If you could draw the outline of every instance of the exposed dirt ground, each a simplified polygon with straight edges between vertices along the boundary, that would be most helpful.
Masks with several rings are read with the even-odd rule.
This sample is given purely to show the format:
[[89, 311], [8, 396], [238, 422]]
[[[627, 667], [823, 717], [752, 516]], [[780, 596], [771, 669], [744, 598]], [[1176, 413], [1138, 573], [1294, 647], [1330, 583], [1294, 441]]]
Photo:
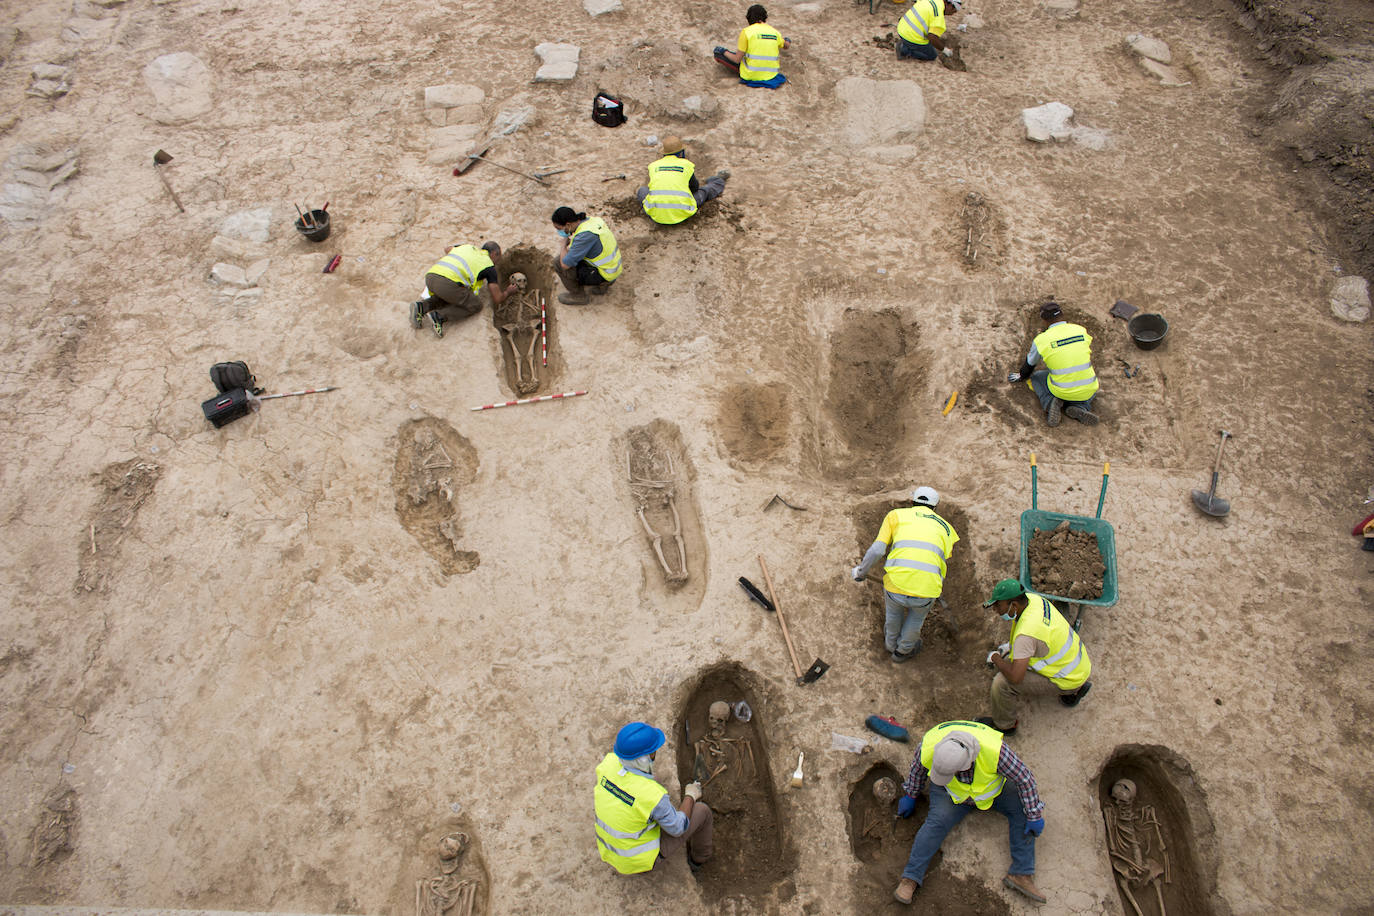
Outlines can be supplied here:
[[[770, 3], [770, 21], [793, 39], [780, 92], [746, 90], [709, 57], [739, 33], [746, 4], [625, 0], [625, 10], [593, 20], [578, 3], [237, 4], [226, 0], [36, 0], [0, 8], [0, 353], [0, 903], [411, 914], [446, 833], [471, 836], [460, 877], [480, 883], [474, 910], [490, 915], [649, 912], [819, 914], [887, 912], [914, 821], [873, 851], [854, 841], [856, 797], [879, 766], [904, 777], [916, 746], [875, 739], [871, 755], [831, 749], [831, 733], [860, 737], [869, 712], [894, 716], [913, 730], [987, 713], [985, 654], [1007, 634], [978, 604], [1019, 563], [1019, 514], [1030, 505], [1029, 452], [1039, 455], [1040, 509], [1092, 515], [1104, 460], [1113, 465], [1103, 518], [1115, 527], [1120, 600], [1083, 614], [1095, 689], [1077, 709], [1028, 700], [1013, 744], [1036, 773], [1048, 809], [1035, 878], [1057, 913], [1123, 914], [1101, 813], [1112, 781], [1128, 774], [1158, 810], [1181, 876], [1165, 900], [1206, 899], [1215, 914], [1361, 912], [1374, 888], [1361, 838], [1374, 833], [1374, 791], [1362, 776], [1374, 714], [1366, 677], [1374, 562], [1346, 532], [1369, 494], [1372, 329], [1332, 318], [1326, 291], [1339, 272], [1369, 274], [1371, 11], [1361, 0], [1119, 0], [1056, 16], [1066, 1], [968, 0], [983, 25], [963, 33], [964, 73], [900, 60], [873, 44], [902, 10], [836, 0]], [[687, 718], [723, 688], [749, 697], [764, 774], [706, 789], [759, 808], [722, 818], [720, 862], [695, 879], [680, 860], [648, 878], [623, 879], [597, 858], [591, 827], [592, 771], [624, 721], [646, 719], [670, 732], [659, 775], [678, 798]], [[609, 220], [626, 268], [608, 296], [559, 310], [541, 394], [587, 389], [579, 398], [476, 413], [468, 408], [518, 396], [491, 312], [449, 325], [444, 339], [410, 328], [406, 309], [444, 245], [495, 239], [534, 285], [559, 291], [539, 257], [558, 250], [549, 215], [562, 204]], [[882, 649], [880, 588], [847, 580], [881, 519], [916, 483], [933, 485], [961, 538], [917, 660], [895, 667]], [[1102, 424], [1048, 429], [1030, 392], [1004, 383], [1029, 348], [1036, 304], [1051, 294], [1094, 335]], [[931, 913], [1031, 912], [1005, 888], [1006, 822], [972, 816], [949, 838], [914, 909]], [[535, 113], [488, 154], [519, 170], [566, 168], [543, 186], [486, 163], [432, 162], [425, 87], [480, 86], [482, 123], [525, 105]], [[725, 196], [672, 229], [646, 222], [631, 196], [656, 152], [644, 138], [682, 135], [701, 175], [732, 169]], [[919, 83], [929, 111], [910, 149], [851, 145], [836, 83], [852, 75]], [[339, 392], [275, 401], [217, 431], [200, 414], [212, 362], [240, 357], [271, 392], [337, 384]], [[176, 125], [161, 123], [143, 68], [172, 51], [197, 55], [211, 81], [208, 110]], [[231, 215], [264, 207], [271, 233], [240, 266], [270, 258], [254, 293], [232, 295], [208, 281]], [[1103, 149], [1027, 142], [1019, 110], [1057, 99], [1110, 138]], [[747, 600], [735, 579], [761, 580], [765, 556], [801, 660], [832, 665], [816, 684], [797, 687], [775, 616]], [[671, 507], [630, 480], [672, 477], [687, 566], [663, 570], [637, 510], [676, 548]], [[1135, 31], [1168, 41], [1187, 86], [1164, 88], [1122, 46]], [[1168, 339], [1145, 353], [1107, 311], [1120, 298], [1169, 319]], [[1218, 490], [1234, 507], [1221, 521], [1199, 515], [1188, 493], [1207, 483], [1219, 427], [1232, 431]], [[569, 84], [532, 84], [539, 41], [580, 45], [580, 74]], [[330, 207], [331, 237], [313, 244], [293, 230], [294, 202]], [[610, 131], [588, 117], [598, 87], [625, 96], [631, 121]], [[28, 94], [38, 64], [66, 66], [71, 91], [53, 99]], [[788, 786], [798, 751], [806, 751], [803, 788]]]

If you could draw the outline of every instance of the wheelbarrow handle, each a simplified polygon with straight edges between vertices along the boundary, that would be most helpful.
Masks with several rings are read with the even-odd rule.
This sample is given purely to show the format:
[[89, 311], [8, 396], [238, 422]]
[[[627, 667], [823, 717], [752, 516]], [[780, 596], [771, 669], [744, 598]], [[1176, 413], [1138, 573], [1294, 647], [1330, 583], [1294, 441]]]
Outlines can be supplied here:
[[1108, 484], [1110, 463], [1104, 461], [1103, 480], [1099, 498], [1099, 502], [1097, 507], [1096, 518], [1100, 519], [1102, 513], [1103, 505]]
[[1037, 509], [1038, 495], [1037, 477], [1038, 473], [1036, 455], [1033, 451], [1030, 455], [1030, 459], [1032, 483], [1032, 510]]

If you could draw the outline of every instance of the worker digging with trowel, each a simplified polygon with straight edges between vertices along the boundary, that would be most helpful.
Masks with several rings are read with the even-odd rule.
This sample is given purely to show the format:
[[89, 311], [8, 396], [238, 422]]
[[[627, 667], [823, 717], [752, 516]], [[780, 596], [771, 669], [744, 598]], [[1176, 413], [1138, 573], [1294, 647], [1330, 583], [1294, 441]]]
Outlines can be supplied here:
[[513, 282], [502, 290], [494, 261], [501, 257], [501, 247], [495, 242], [488, 241], [479, 247], [468, 244], [449, 246], [444, 256], [425, 275], [425, 294], [411, 305], [410, 315], [413, 326], [419, 329], [428, 316], [435, 336], [442, 339], [446, 322], [475, 315], [481, 310], [480, 292], [487, 286], [494, 307], [502, 304], [507, 297], [517, 292], [517, 286]]
[[916, 0], [898, 22], [895, 49], [897, 58], [927, 61], [935, 60], [942, 54], [952, 59], [955, 53], [953, 47], [948, 46], [944, 36], [947, 30], [946, 17], [961, 11], [963, 0]]
[[614, 236], [603, 219], [578, 212], [567, 206], [559, 206], [550, 217], [561, 242], [560, 253], [554, 259], [554, 269], [567, 291], [558, 295], [558, 302], [570, 305], [583, 305], [589, 302], [587, 290], [596, 295], [604, 295], [623, 271], [621, 254]]
[[949, 557], [959, 536], [952, 526], [933, 510], [939, 501], [939, 493], [931, 487], [921, 485], [912, 492], [913, 506], [892, 510], [885, 516], [876, 539], [866, 552], [861, 562], [850, 571], [855, 582], [864, 582], [869, 570], [885, 555], [883, 586], [885, 603], [884, 645], [895, 664], [907, 661], [923, 648], [920, 631], [934, 601], [941, 594]]
[[667, 739], [662, 730], [641, 722], [632, 722], [619, 729], [613, 749], [596, 768], [596, 785], [594, 793], [595, 833], [601, 858], [623, 874], [647, 873], [685, 846], [690, 870], [696, 873], [712, 855], [713, 812], [701, 801], [702, 787], [698, 781], [685, 786], [681, 806], [674, 808], [666, 791], [652, 776], [654, 758]]
[[984, 607], [993, 609], [1001, 620], [1012, 622], [1009, 641], [990, 653], [986, 661], [998, 670], [991, 684], [992, 717], [978, 717], [977, 722], [993, 727], [1006, 736], [1014, 734], [1018, 726], [1017, 699], [1026, 694], [1054, 692], [1063, 706], [1073, 709], [1090, 690], [1091, 660], [1077, 633], [1049, 600], [1025, 589], [1017, 579], [1007, 577], [996, 584]]
[[638, 188], [636, 195], [648, 216], [659, 224], [670, 225], [681, 223], [696, 214], [700, 205], [721, 195], [730, 176], [729, 170], [721, 170], [700, 185], [695, 175], [695, 165], [687, 158], [682, 140], [675, 136], [668, 136], [662, 142], [662, 157], [648, 166], [648, 185]]
[[[1062, 414], [1090, 426], [1098, 425], [1099, 418], [1091, 409], [1100, 386], [1091, 363], [1091, 337], [1083, 326], [1065, 321], [1058, 303], [1050, 301], [1040, 307], [1040, 316], [1045, 324], [1045, 330], [1035, 337], [1025, 362], [1018, 370], [1009, 373], [1007, 382], [1014, 384], [1027, 380], [1046, 413], [1049, 427], [1058, 427]], [[1034, 370], [1036, 363], [1043, 363], [1046, 369]]]

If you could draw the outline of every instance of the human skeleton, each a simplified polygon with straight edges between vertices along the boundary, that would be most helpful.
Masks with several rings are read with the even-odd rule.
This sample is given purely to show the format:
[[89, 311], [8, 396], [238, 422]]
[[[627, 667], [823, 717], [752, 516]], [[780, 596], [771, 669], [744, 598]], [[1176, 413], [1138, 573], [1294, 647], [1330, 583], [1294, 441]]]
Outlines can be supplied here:
[[1159, 822], [1153, 805], [1137, 805], [1137, 787], [1131, 779], [1121, 779], [1113, 785], [1111, 791], [1113, 805], [1104, 809], [1108, 840], [1109, 855], [1118, 885], [1137, 916], [1146, 916], [1131, 889], [1142, 890], [1148, 885], [1153, 888], [1158, 904], [1158, 916], [1167, 916], [1162, 891], [1162, 884], [1170, 883], [1169, 862]]

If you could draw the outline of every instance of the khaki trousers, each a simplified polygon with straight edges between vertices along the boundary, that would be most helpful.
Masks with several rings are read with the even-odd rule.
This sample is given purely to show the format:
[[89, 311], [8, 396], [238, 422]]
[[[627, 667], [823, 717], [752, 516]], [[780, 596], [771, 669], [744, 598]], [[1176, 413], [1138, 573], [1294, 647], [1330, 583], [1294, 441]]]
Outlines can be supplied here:
[[685, 845], [692, 860], [700, 864], [708, 860], [713, 852], [713, 813], [707, 805], [701, 802], [695, 802], [686, 830], [679, 836], [671, 836], [662, 832], [660, 839], [660, 861], [669, 858]]
[[999, 728], [1010, 728], [1016, 724], [1018, 717], [1018, 699], [1024, 696], [1037, 696], [1050, 695], [1059, 696], [1072, 695], [1075, 690], [1062, 690], [1046, 677], [1028, 670], [1020, 685], [1012, 685], [1000, 671], [993, 679], [991, 686], [991, 715], [995, 726]]

